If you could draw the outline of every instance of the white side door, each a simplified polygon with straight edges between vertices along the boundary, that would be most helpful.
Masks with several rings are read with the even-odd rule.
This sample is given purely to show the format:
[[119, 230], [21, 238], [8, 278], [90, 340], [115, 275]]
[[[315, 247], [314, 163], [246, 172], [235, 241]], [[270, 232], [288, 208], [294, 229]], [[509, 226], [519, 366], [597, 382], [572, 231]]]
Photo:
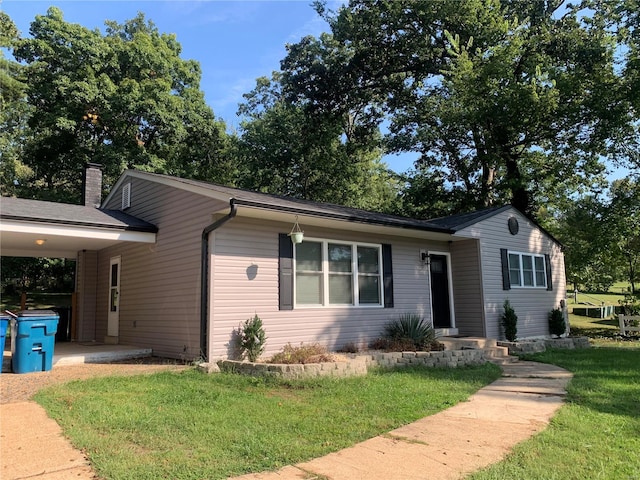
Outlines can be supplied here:
[[109, 281], [109, 307], [108, 316], [107, 335], [111, 337], [118, 337], [119, 333], [120, 287], [121, 256], [110, 258]]

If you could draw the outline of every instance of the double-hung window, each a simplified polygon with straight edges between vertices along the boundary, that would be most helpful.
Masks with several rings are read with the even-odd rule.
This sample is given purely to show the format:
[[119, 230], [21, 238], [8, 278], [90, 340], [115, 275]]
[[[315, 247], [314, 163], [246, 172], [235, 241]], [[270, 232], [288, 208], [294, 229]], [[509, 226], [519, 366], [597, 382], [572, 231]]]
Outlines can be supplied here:
[[295, 297], [297, 305], [331, 306], [336, 305], [371, 306], [383, 306], [382, 277], [382, 261], [381, 246], [377, 245], [305, 239], [304, 243], [295, 245]]
[[547, 279], [546, 264], [544, 256], [540, 255], [529, 254], [513, 252], [509, 252], [508, 256], [509, 278], [511, 287], [532, 287], [547, 288]]

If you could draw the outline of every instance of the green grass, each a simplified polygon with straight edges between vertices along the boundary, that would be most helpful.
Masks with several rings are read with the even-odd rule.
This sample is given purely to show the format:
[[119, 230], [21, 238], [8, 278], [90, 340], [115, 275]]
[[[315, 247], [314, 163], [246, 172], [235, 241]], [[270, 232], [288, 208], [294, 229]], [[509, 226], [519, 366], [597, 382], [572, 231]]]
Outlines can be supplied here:
[[637, 340], [634, 345], [628, 342], [624, 346], [629, 348], [603, 347], [580, 350], [557, 350], [535, 355], [529, 359], [558, 365], [574, 372], [574, 377], [568, 388], [567, 404], [560, 409], [548, 428], [530, 440], [518, 445], [505, 460], [469, 477], [474, 480], [503, 479], [542, 479], [546, 480], [603, 479], [640, 479], [640, 349]]
[[569, 320], [572, 335], [579, 336], [588, 336], [593, 346], [628, 347], [636, 347], [640, 346], [640, 336], [636, 333], [631, 333], [625, 337], [620, 336], [619, 322], [616, 317], [601, 319], [587, 317], [569, 314]]
[[[46, 309], [58, 306], [71, 306], [71, 293], [48, 293], [30, 292], [27, 296], [27, 300], [26, 305], [27, 309]], [[20, 310], [21, 302], [21, 295], [9, 295], [3, 294], [0, 300], [0, 311], [10, 310], [12, 311], [16, 311]]]
[[177, 373], [168, 372], [147, 376], [102, 378], [62, 385], [40, 392], [35, 398], [62, 427], [75, 446], [85, 451], [99, 475], [107, 479], [215, 479], [252, 472], [271, 470], [336, 451], [454, 405], [499, 376], [499, 369], [492, 364], [482, 366], [454, 369], [411, 369], [373, 372], [364, 377], [341, 379], [324, 378], [304, 381], [284, 382], [227, 374], [206, 375], [193, 370]]

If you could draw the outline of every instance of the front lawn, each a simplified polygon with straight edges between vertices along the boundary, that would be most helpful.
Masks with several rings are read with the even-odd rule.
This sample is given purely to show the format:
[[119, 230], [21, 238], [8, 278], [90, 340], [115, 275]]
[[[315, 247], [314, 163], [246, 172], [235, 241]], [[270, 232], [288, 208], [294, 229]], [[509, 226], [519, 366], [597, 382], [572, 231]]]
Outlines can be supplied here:
[[41, 392], [35, 398], [60, 425], [76, 447], [85, 450], [98, 474], [107, 479], [213, 479], [279, 468], [336, 451], [449, 407], [465, 399], [480, 388], [499, 377], [499, 368], [491, 364], [481, 366], [453, 369], [409, 369], [373, 372], [364, 377], [341, 379], [328, 378], [286, 382], [226, 374], [205, 375], [192, 369], [181, 373], [163, 373], [147, 376], [101, 378], [61, 385]]
[[601, 339], [601, 343], [610, 346], [581, 350], [561, 350], [549, 351], [529, 357], [529, 359], [558, 365], [573, 372], [574, 377], [568, 388], [567, 405], [562, 407], [547, 429], [532, 439], [517, 446], [505, 460], [469, 477], [474, 480], [503, 479], [628, 479], [640, 479], [640, 346], [637, 340], [632, 342], [615, 343]]

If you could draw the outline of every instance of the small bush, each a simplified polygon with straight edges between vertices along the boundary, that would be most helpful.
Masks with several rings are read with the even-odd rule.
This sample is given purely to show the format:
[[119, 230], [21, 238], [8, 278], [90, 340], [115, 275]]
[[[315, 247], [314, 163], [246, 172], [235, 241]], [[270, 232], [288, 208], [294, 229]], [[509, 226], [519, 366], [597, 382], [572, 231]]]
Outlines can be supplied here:
[[618, 301], [622, 309], [622, 315], [640, 315], [640, 297], [627, 292], [624, 296], [624, 299]]
[[409, 339], [392, 339], [385, 337], [381, 337], [370, 342], [369, 347], [374, 350], [381, 350], [385, 352], [419, 351], [439, 351], [444, 350], [444, 345], [435, 340], [426, 345], [424, 345], [417, 347], [413, 341]]
[[256, 313], [254, 317], [247, 319], [239, 328], [237, 332], [240, 352], [243, 357], [246, 356], [252, 362], [256, 361], [264, 351], [267, 338], [263, 326], [262, 321]]
[[518, 318], [508, 299], [504, 303], [504, 312], [501, 318], [501, 323], [504, 329], [505, 338], [509, 341], [515, 342], [517, 337], [517, 322]]
[[359, 349], [358, 345], [354, 342], [349, 342], [345, 344], [342, 347], [336, 351], [339, 353], [358, 353], [360, 349]]
[[435, 340], [435, 332], [431, 325], [422, 317], [416, 314], [404, 314], [384, 326], [384, 337], [393, 341], [405, 343], [411, 342], [414, 349], [422, 350], [429, 347]]
[[548, 318], [549, 324], [549, 331], [551, 335], [560, 336], [564, 334], [566, 330], [566, 325], [563, 312], [560, 308], [556, 308], [551, 311]]
[[283, 347], [282, 351], [277, 353], [267, 361], [267, 363], [290, 364], [305, 364], [312, 363], [333, 362], [334, 360], [333, 356], [327, 352], [327, 350], [324, 346], [317, 344], [306, 345], [302, 344], [296, 348], [290, 344], [288, 344]]

